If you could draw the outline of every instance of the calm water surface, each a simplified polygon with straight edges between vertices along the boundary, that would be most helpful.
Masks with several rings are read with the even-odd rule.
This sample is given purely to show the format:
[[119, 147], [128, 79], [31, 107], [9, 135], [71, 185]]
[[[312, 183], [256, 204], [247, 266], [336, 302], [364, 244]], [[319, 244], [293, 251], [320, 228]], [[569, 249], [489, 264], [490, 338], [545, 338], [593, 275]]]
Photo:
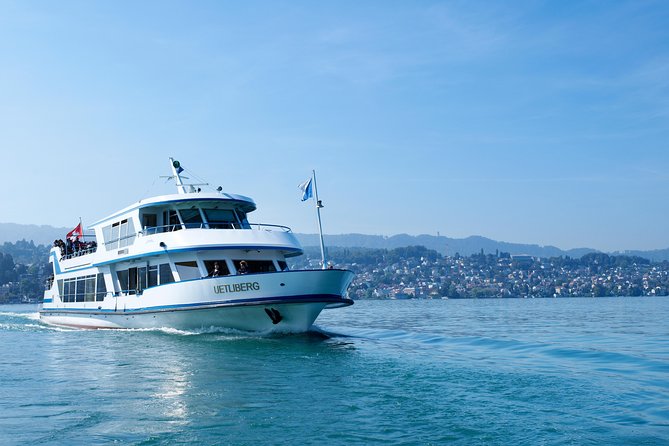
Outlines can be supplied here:
[[325, 311], [317, 321], [318, 331], [306, 335], [256, 336], [231, 331], [183, 332], [171, 330], [99, 331], [63, 330], [41, 325], [34, 306], [0, 306], [0, 444], [231, 444], [235, 445], [352, 444], [435, 445], [538, 445], [669, 444], [669, 298], [611, 298], [607, 299], [452, 300], [448, 301], [358, 301], [353, 307]]

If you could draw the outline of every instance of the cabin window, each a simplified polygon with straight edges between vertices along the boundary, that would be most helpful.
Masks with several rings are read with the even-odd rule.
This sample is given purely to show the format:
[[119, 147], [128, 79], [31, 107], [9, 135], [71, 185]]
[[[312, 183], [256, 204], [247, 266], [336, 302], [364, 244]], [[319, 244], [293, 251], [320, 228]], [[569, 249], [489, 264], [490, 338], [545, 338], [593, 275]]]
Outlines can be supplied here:
[[[272, 272], [277, 271], [273, 261], [269, 260], [245, 260], [247, 264], [247, 268], [249, 273], [255, 273]], [[239, 272], [240, 264], [241, 260], [233, 260], [235, 267]]]
[[62, 302], [87, 302], [95, 300], [95, 287], [96, 275], [89, 275], [87, 276], [83, 276], [59, 280], [59, 292]]
[[148, 287], [158, 286], [158, 265], [148, 266]]
[[139, 267], [137, 270], [137, 287], [139, 292], [147, 288], [147, 267]]
[[180, 210], [181, 216], [184, 224], [187, 229], [199, 228], [203, 227], [203, 221], [199, 209], [184, 209]]
[[92, 302], [96, 300], [96, 294], [99, 301], [103, 300], [106, 293], [106, 287], [104, 282], [104, 278], [102, 273], [95, 275], [90, 275], [65, 279], [58, 280], [59, 292], [62, 302]]
[[[169, 264], [162, 264], [160, 265], [146, 266], [117, 271], [117, 275], [121, 292], [129, 294], [140, 294], [145, 290], [151, 287], [157, 286], [159, 284], [165, 284], [175, 282]], [[106, 293], [106, 288], [102, 279], [102, 274], [98, 282], [98, 300], [103, 300]]]
[[205, 209], [204, 212], [210, 228], [215, 229], [228, 229], [239, 228], [239, 224], [236, 217], [235, 213], [231, 210], [219, 209]]
[[119, 247], [122, 248], [133, 244], [135, 236], [134, 225], [132, 219], [128, 220], [122, 220], [120, 226], [120, 234]]
[[117, 275], [121, 291], [128, 294], [136, 294], [138, 291], [138, 268], [130, 268], [126, 270], [117, 271]]
[[136, 236], [134, 226], [132, 219], [125, 219], [111, 225], [103, 227], [103, 235], [105, 246], [107, 251], [125, 247], [133, 244], [135, 236]]
[[95, 276], [89, 276], [85, 278], [85, 289], [84, 302], [91, 302], [95, 301], [95, 291], [96, 283], [95, 285], [96, 280]]
[[118, 240], [120, 236], [120, 223], [118, 222], [111, 225], [111, 234], [110, 238], [105, 240], [108, 244], [107, 246], [107, 250], [116, 249], [118, 248]]
[[215, 268], [215, 263], [218, 263], [218, 276], [225, 276], [230, 274], [229, 269], [225, 260], [208, 260], [203, 262], [208, 273], [208, 277], [212, 276]]
[[61, 292], [61, 300], [64, 302], [70, 302], [70, 296], [74, 294], [74, 291], [72, 287], [73, 285], [71, 279], [68, 279], [64, 281], [64, 289], [62, 294]]
[[175, 262], [176, 269], [181, 281], [195, 279], [201, 277], [196, 261], [188, 261], [186, 262]]
[[159, 273], [160, 283], [161, 285], [174, 282], [174, 279], [172, 271], [169, 264], [160, 264], [159, 267]]
[[138, 268], [129, 268], [128, 273], [128, 285], [127, 289], [129, 294], [135, 294], [137, 290], [138, 280], [137, 274]]
[[76, 298], [76, 302], [84, 302], [85, 292], [85, 279], [82, 277], [78, 278], [77, 277], [76, 286], [76, 292], [75, 294]]
[[119, 270], [121, 271], [117, 271], [117, 276], [119, 283], [120, 291], [126, 293], [128, 290], [128, 282], [129, 274], [128, 270]]
[[106, 285], [104, 279], [104, 274], [100, 273], [98, 275], [97, 273], [96, 294], [96, 301], [103, 301], [107, 293]]
[[281, 271], [285, 271], [289, 269], [288, 266], [287, 262], [282, 260], [278, 260], [280, 261], [277, 261], [279, 267]]

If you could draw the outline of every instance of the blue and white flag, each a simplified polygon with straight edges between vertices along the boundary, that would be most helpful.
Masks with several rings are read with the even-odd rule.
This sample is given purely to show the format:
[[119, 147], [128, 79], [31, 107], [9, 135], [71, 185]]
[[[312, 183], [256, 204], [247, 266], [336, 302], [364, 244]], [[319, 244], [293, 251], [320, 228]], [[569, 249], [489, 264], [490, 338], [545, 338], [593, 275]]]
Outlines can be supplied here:
[[180, 166], [176, 168], [177, 175], [178, 174], [179, 174], [185, 170]]
[[303, 193], [301, 200], [304, 201], [308, 200], [308, 199], [313, 197], [313, 184], [312, 182], [313, 178], [309, 178], [308, 180], [300, 184], [298, 187]]

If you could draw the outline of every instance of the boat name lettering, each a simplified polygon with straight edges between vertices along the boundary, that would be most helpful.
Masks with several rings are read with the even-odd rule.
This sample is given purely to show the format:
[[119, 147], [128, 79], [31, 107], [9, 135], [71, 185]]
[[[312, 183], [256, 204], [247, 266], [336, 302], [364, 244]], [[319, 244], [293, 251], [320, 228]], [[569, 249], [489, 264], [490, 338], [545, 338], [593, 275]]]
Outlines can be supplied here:
[[260, 289], [260, 286], [258, 282], [247, 282], [243, 283], [225, 284], [214, 286], [214, 292], [217, 294], [221, 294], [235, 292], [242, 292], [255, 290], [256, 291]]

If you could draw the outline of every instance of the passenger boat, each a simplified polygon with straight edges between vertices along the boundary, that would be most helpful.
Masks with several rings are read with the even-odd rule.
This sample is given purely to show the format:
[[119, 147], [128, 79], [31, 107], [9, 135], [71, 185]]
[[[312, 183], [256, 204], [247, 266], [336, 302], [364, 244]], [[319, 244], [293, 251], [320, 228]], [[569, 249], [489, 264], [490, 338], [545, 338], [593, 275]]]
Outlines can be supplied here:
[[143, 199], [91, 225], [94, 235], [85, 237], [81, 244], [76, 230], [72, 236], [75, 243], [70, 249], [58, 240], [50, 251], [49, 261], [53, 269], [40, 311], [40, 320], [53, 325], [86, 328], [153, 328], [166, 327], [185, 330], [224, 328], [258, 332], [303, 332], [309, 329], [323, 309], [353, 305], [346, 292], [354, 274], [350, 271], [339, 269], [290, 270], [286, 259], [304, 254], [298, 240], [288, 227], [274, 225], [249, 223], [247, 216], [257, 207], [250, 197], [222, 192], [220, 186], [215, 192], [204, 192], [195, 185], [183, 184], [181, 163], [169, 158], [178, 193]]

